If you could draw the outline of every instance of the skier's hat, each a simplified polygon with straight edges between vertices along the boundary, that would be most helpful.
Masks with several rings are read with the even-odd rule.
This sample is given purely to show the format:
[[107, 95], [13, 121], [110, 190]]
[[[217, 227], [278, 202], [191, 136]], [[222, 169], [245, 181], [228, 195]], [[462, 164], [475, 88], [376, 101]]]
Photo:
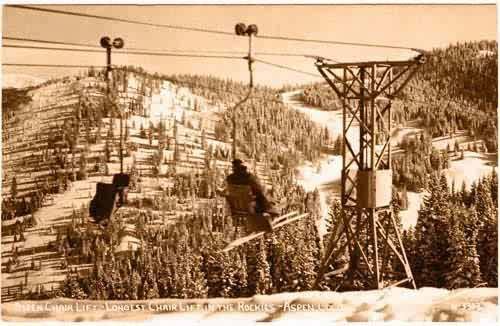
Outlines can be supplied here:
[[239, 159], [235, 159], [232, 161], [232, 165], [235, 166], [241, 166], [243, 165], [243, 161]]

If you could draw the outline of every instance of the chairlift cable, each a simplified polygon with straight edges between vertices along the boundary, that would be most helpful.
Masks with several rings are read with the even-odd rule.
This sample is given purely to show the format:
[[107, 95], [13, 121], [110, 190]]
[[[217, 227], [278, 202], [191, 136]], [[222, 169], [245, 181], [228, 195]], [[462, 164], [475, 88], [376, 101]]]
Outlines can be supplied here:
[[229, 35], [234, 36], [233, 33], [223, 31], [201, 28], [181, 26], [177, 25], [165, 24], [152, 23], [121, 18], [105, 16], [88, 14], [83, 13], [60, 10], [45, 8], [36, 7], [23, 5], [8, 5], [7, 7], [30, 10], [51, 13], [59, 14], [89, 18], [119, 22], [140, 25], [180, 30], [197, 32], [212, 33], [212, 34]]
[[55, 41], [36, 39], [29, 38], [19, 37], [2, 36], [3, 41], [4, 40], [15, 41], [32, 42], [50, 44], [60, 45], [79, 46], [97, 48], [102, 49], [102, 47], [97, 45], [93, 45], [82, 43], [71, 42], [59, 41]]
[[[218, 50], [203, 50], [181, 49], [154, 49], [131, 47], [127, 47], [126, 51], [127, 50], [155, 52], [182, 53], [187, 53], [185, 54], [193, 53], [197, 54], [204, 53], [227, 54], [245, 54], [248, 52], [240, 51]], [[70, 42], [62, 41], [55, 41], [44, 39], [36, 39], [32, 38], [20, 37], [2, 36], [2, 39], [12, 41], [16, 41], [31, 42], [48, 44], [76, 46], [94, 48], [98, 49], [102, 49], [101, 46], [85, 43]], [[309, 54], [299, 53], [275, 52], [256, 52], [253, 54], [264, 56], [274, 56], [295, 57], [314, 58], [318, 58], [318, 56]], [[118, 50], [114, 53], [118, 53], [122, 50]], [[335, 60], [329, 59], [328, 60], [336, 62]]]
[[322, 76], [320, 75], [305, 71], [293, 68], [288, 66], [275, 63], [259, 59], [255, 59], [256, 62], [259, 62], [263, 64], [276, 67], [281, 69], [288, 70], [303, 74], [315, 77], [322, 78]]
[[[230, 56], [220, 56], [212, 55], [192, 54], [172, 53], [162, 52], [151, 52], [129, 51], [122, 51], [115, 51], [114, 54], [142, 55], [147, 56], [173, 57], [201, 58], [231, 59], [244, 59], [244, 57]], [[62, 51], [76, 52], [93, 53], [102, 53], [106, 50], [90, 49], [77, 49], [73, 48], [51, 47], [34, 46], [22, 45], [4, 44], [3, 47], [8, 48], [32, 49], [39, 50]]]
[[44, 67], [65, 68], [106, 68], [106, 66], [100, 65], [80, 65], [60, 64], [41, 64], [21, 63], [2, 63], [2, 66], [25, 67]]
[[[234, 34], [229, 32], [203, 28], [182, 26], [178, 25], [152, 23], [121, 18], [81, 13], [68, 11], [37, 7], [22, 5], [9, 5], [6, 7], [44, 12], [51, 13], [68, 15], [89, 18], [112, 21], [147, 26], [181, 30], [207, 33], [223, 35], [234, 36]], [[399, 46], [380, 44], [329, 40], [309, 39], [285, 36], [271, 35], [261, 35], [256, 37], [264, 39], [301, 42], [338, 45], [363, 47], [382, 48], [404, 50], [410, 50], [422, 54], [427, 52], [426, 50], [410, 47]]]

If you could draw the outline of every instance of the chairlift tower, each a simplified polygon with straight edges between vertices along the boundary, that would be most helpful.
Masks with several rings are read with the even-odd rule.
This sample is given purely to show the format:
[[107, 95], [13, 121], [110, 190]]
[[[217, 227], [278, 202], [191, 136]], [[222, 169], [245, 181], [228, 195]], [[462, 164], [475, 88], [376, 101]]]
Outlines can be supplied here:
[[[342, 102], [343, 112], [341, 197], [342, 211], [341, 217], [331, 234], [316, 282], [316, 288], [325, 277], [343, 273], [343, 277], [339, 287], [347, 280], [352, 281], [356, 278], [368, 286], [377, 289], [409, 283], [416, 289], [415, 283], [391, 206], [392, 195], [391, 140], [390, 136], [392, 119], [391, 110], [392, 99], [401, 91], [416, 72], [419, 66], [425, 62], [425, 58], [422, 54], [410, 60], [404, 61], [381, 61], [342, 63], [328, 63], [324, 58], [317, 58], [316, 67]], [[394, 259], [403, 266], [405, 277], [391, 283], [386, 279], [390, 272], [386, 269], [390, 259]], [[349, 254], [349, 263], [342, 269], [328, 272], [329, 267], [341, 255], [345, 252], [347, 246]]]

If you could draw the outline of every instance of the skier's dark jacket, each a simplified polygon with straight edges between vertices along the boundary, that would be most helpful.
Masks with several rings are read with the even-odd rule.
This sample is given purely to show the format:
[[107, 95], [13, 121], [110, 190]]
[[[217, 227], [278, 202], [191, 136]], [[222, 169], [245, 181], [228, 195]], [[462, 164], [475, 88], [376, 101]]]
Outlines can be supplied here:
[[256, 203], [256, 207], [255, 209], [257, 214], [261, 214], [271, 209], [271, 204], [265, 196], [263, 188], [260, 183], [257, 177], [248, 172], [247, 171], [245, 166], [237, 166], [234, 170], [234, 172], [228, 176], [227, 176], [226, 180], [228, 184], [241, 185], [249, 185], [255, 198]]

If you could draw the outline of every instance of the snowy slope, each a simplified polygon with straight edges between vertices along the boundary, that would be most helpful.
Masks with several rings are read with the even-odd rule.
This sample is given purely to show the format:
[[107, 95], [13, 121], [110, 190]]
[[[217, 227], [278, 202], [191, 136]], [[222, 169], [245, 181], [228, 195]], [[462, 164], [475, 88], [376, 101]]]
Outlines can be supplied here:
[[[22, 301], [2, 304], [3, 319], [12, 321], [45, 319], [71, 321], [86, 321], [107, 319], [136, 320], [152, 319], [184, 322], [207, 321], [278, 321], [282, 322], [305, 321], [323, 322], [344, 321], [457, 321], [494, 322], [498, 320], [497, 308], [498, 304], [497, 289], [491, 288], [449, 290], [430, 288], [412, 290], [400, 288], [393, 288], [382, 290], [338, 293], [334, 292], [310, 292], [284, 293], [272, 295], [260, 295], [249, 298], [227, 299], [160, 299], [145, 301], [73, 301], [69, 299], [62, 299], [50, 301]], [[58, 308], [66, 308], [67, 312], [54, 312]], [[82, 311], [84, 307], [89, 307], [89, 311]]]
[[1, 80], [2, 82], [2, 88], [22, 88], [30, 86], [34, 86], [42, 83], [46, 80], [40, 78], [29, 75], [23, 74], [8, 73], [4, 73]]
[[444, 173], [447, 177], [450, 188], [453, 180], [455, 183], [455, 189], [460, 190], [463, 182], [468, 189], [472, 183], [492, 173], [493, 169], [498, 172], [498, 168], [495, 161], [495, 155], [465, 151], [464, 154], [464, 159], [460, 160], [452, 161], [449, 168], [444, 170]]
[[[338, 197], [340, 192], [342, 161], [341, 156], [328, 155], [319, 162], [320, 169], [318, 169], [309, 162], [298, 168], [297, 181], [308, 191], [319, 190], [321, 207], [323, 219], [319, 226], [320, 234], [325, 233], [325, 221], [328, 216], [327, 196], [333, 196]], [[474, 182], [491, 173], [493, 169], [498, 170], [495, 161], [495, 156], [491, 154], [468, 152], [464, 152], [464, 159], [451, 161], [451, 167], [442, 171], [447, 178], [450, 188], [453, 181], [456, 189], [460, 189], [463, 182], [469, 187]], [[341, 136], [342, 126], [342, 113], [338, 111], [327, 111], [305, 105], [300, 99], [299, 95], [301, 90], [282, 93], [282, 100], [292, 108], [307, 115], [313, 121], [327, 128], [333, 137]], [[408, 199], [409, 205], [407, 210], [400, 211], [401, 219], [405, 230], [416, 225], [419, 210], [423, 202], [425, 192], [420, 193], [408, 192]], [[417, 121], [410, 121], [405, 125], [394, 128], [391, 135], [391, 144], [397, 146], [405, 136], [419, 133], [422, 129], [417, 127]], [[452, 138], [448, 137], [433, 138], [433, 148], [444, 150], [450, 141], [453, 147], [454, 141], [463, 142], [470, 138], [462, 131]], [[353, 149], [357, 152], [357, 138], [359, 128], [354, 127], [347, 136], [354, 144]], [[393, 149], [393, 153], [404, 150], [401, 149]]]

